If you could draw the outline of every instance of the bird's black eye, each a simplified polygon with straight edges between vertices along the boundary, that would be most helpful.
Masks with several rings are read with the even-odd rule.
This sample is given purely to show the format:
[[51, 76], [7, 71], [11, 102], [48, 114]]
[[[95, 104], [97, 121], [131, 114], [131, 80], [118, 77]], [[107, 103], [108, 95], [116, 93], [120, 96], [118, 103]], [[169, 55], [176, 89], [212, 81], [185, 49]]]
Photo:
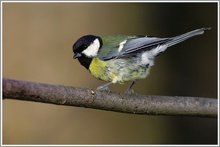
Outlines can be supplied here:
[[81, 43], [81, 45], [77, 47], [73, 47], [73, 51], [76, 52], [80, 53], [84, 51], [84, 50], [88, 48], [88, 45], [83, 43], [82, 45]]
[[84, 49], [88, 48], [88, 45], [84, 44], [83, 47]]

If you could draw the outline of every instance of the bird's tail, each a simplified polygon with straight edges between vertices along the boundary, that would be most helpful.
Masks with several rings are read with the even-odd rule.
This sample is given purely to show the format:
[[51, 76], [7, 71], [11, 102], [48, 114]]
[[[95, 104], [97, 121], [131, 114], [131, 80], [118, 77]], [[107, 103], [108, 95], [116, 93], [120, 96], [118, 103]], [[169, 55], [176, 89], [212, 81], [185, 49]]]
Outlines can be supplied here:
[[166, 43], [167, 47], [169, 47], [179, 43], [186, 40], [187, 39], [188, 39], [194, 36], [203, 34], [205, 30], [206, 31], [212, 29], [210, 28], [200, 28], [202, 29], [198, 29], [185, 33], [186, 34], [182, 34], [178, 36], [172, 37], [171, 40]]

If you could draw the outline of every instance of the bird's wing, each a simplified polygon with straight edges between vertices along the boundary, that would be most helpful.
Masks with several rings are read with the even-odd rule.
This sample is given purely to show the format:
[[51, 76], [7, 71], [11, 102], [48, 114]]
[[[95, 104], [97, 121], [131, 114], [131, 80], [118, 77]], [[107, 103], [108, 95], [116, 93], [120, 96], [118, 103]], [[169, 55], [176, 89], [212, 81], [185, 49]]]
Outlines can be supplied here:
[[[118, 36], [114, 39], [113, 37], [103, 37], [105, 38], [103, 42], [103, 47], [100, 51], [98, 57], [102, 60], [107, 60], [115, 58], [121, 58], [131, 56], [136, 54], [139, 52], [146, 51], [156, 47], [169, 41], [171, 40], [168, 38], [161, 38], [142, 36], [133, 36], [135, 37], [129, 36], [131, 37], [125, 36]], [[114, 42], [118, 41], [116, 42], [120, 41], [120, 43], [116, 44]], [[109, 39], [110, 38], [112, 39]], [[106, 45], [107, 44], [109, 45]]]
[[[212, 28], [200, 28], [174, 37], [168, 38], [161, 38], [142, 36], [136, 36], [132, 37], [124, 36], [120, 35], [115, 37], [106, 37], [103, 42], [103, 46], [100, 50], [99, 56], [98, 57], [102, 60], [107, 60], [115, 58], [119, 58], [128, 57], [136, 54], [143, 51], [148, 51], [152, 49], [158, 49], [156, 52], [155, 56], [162, 52], [168, 47], [172, 46], [188, 39], [197, 35], [200, 35], [204, 33], [204, 31], [210, 30]], [[158, 45], [164, 45], [162, 49], [158, 48]], [[119, 43], [114, 44], [116, 43], [115, 42], [121, 42]], [[105, 45], [108, 44], [110, 45]]]

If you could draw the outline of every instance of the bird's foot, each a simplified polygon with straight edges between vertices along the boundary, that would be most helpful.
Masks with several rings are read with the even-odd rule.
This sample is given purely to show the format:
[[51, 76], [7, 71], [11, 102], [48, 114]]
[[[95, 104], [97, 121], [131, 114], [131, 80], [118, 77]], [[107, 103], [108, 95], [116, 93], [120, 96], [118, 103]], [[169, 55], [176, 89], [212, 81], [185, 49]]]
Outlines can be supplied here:
[[135, 90], [130, 88], [131, 89], [127, 89], [125, 92], [125, 94], [135, 94]]
[[109, 86], [103, 85], [96, 88], [98, 89], [95, 90], [104, 91], [110, 92], [110, 89], [107, 87]]
[[112, 82], [110, 82], [104, 85], [99, 86], [97, 89], [97, 90], [101, 91], [105, 91], [110, 92], [110, 88], [109, 90], [108, 85], [112, 84]]
[[136, 83], [136, 79], [135, 81], [132, 81], [131, 85], [129, 87], [125, 92], [125, 94], [135, 94], [135, 90], [131, 88], [134, 87], [132, 86]]

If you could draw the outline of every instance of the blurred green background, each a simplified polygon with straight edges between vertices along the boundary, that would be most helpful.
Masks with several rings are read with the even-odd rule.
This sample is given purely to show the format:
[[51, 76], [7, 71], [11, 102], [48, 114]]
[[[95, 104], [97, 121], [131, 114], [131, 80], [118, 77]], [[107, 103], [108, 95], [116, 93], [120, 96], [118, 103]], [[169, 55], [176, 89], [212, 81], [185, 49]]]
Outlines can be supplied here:
[[[193, 38], [170, 48], [164, 53], [157, 58], [149, 76], [145, 79], [138, 82], [133, 88], [140, 94], [150, 95], [191, 96], [217, 98], [217, 3], [69, 3], [11, 3], [3, 2], [3, 77], [14, 79], [53, 84], [58, 84], [71, 86], [95, 88], [105, 83], [92, 77], [86, 69], [79, 64], [77, 60], [73, 60], [72, 45], [79, 37], [86, 34], [103, 35], [112, 34], [145, 35], [163, 37], [170, 37], [203, 27], [212, 27], [212, 29], [204, 34]], [[9, 100], [3, 100], [3, 144], [217, 144], [217, 119], [190, 117], [180, 117], [148, 116], [127, 114], [83, 108], [62, 106], [23, 101]], [[123, 85], [116, 84], [109, 87], [112, 91], [123, 92], [127, 88], [130, 83]]]

